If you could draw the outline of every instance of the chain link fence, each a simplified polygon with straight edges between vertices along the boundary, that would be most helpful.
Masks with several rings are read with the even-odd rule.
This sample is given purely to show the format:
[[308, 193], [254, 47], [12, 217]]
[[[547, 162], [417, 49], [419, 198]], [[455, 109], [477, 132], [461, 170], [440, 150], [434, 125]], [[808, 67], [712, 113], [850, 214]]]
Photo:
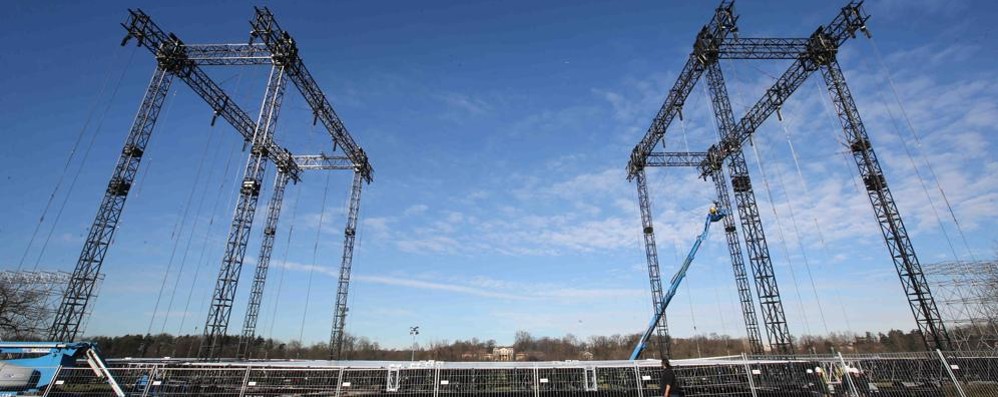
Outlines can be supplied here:
[[[293, 396], [515, 397], [620, 396], [654, 397], [662, 395], [660, 380], [662, 371], [657, 361], [604, 361], [465, 363], [435, 362], [336, 362], [306, 361], [205, 363], [167, 362], [138, 362], [111, 359], [112, 374], [128, 396], [230, 396], [234, 397]], [[674, 368], [685, 396], [793, 397], [797, 396], [902, 397], [911, 396], [998, 397], [998, 352], [936, 352], [911, 353], [787, 356], [736, 356], [706, 359], [673, 360]], [[0, 395], [91, 396], [114, 396], [111, 387], [88, 368], [59, 368], [52, 383], [42, 388], [23, 387]]]

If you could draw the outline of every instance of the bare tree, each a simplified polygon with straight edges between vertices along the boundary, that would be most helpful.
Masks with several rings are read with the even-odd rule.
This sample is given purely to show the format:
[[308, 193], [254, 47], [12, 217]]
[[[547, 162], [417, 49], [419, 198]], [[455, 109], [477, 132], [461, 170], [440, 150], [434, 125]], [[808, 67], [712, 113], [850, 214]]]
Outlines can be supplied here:
[[47, 307], [49, 291], [41, 288], [31, 288], [34, 286], [14, 283], [9, 280], [0, 280], [0, 339], [31, 339], [39, 337], [41, 332], [47, 324], [49, 317], [49, 308]]

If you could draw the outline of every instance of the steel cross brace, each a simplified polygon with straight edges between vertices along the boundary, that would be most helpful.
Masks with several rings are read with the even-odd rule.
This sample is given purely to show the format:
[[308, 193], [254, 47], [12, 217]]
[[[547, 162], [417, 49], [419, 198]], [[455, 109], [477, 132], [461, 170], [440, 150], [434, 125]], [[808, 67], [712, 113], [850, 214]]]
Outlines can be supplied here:
[[[232, 44], [188, 44], [184, 45], [189, 60], [203, 66], [250, 65], [268, 65], [272, 63], [270, 49], [264, 43], [236, 43]], [[719, 44], [718, 51], [718, 59], [797, 59], [806, 48], [808, 43], [808, 38], [733, 38]]]
[[654, 118], [651, 125], [645, 135], [633, 149], [627, 166], [628, 180], [633, 180], [644, 167], [655, 146], [661, 141], [673, 119], [679, 114], [686, 100], [702, 73], [704, 63], [716, 57], [719, 51], [718, 47], [724, 40], [727, 35], [736, 29], [736, 22], [737, 18], [734, 14], [732, 1], [724, 0], [716, 10], [714, 15], [707, 25], [703, 27], [697, 36], [693, 50], [686, 62], [677, 80], [660, 109]]
[[[750, 349], [753, 354], [763, 354], [764, 350], [758, 324], [758, 320], [748, 278], [733, 215], [723, 218], [726, 239], [742, 310], [745, 327]], [[646, 166], [659, 167], [695, 167], [706, 158], [706, 152], [653, 152], [650, 156]], [[718, 203], [723, 208], [730, 210], [731, 206], [727, 184], [722, 173], [718, 173], [713, 176]]]

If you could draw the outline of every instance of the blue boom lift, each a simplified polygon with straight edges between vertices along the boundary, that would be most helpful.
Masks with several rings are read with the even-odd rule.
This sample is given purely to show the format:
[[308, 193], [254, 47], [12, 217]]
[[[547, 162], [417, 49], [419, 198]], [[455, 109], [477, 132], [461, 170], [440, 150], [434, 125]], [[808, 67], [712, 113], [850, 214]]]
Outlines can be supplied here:
[[86, 342], [0, 342], [0, 375], [0, 396], [15, 395], [20, 392], [42, 392], [54, 381], [59, 369], [65, 367], [76, 367], [77, 359], [84, 359], [97, 377], [106, 380], [116, 396], [124, 397], [125, 393], [116, 382], [100, 356], [96, 345]]
[[723, 219], [726, 215], [724, 211], [718, 208], [716, 202], [707, 215], [704, 224], [703, 231], [696, 239], [691, 250], [680, 268], [671, 280], [670, 286], [661, 303], [660, 308], [655, 314], [631, 354], [630, 360], [636, 360], [646, 347], [648, 341], [660, 319], [664, 315], [665, 311], [672, 299], [675, 295], [691, 264], [702, 242], [707, 238], [710, 225]]

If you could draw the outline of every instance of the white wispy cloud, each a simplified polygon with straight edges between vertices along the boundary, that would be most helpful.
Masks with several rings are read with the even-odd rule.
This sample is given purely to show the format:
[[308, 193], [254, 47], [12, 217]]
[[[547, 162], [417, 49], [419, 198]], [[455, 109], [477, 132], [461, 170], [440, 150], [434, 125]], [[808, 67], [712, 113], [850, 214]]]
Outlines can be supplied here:
[[[642, 289], [612, 288], [581, 288], [555, 283], [541, 283], [494, 279], [486, 276], [462, 277], [443, 277], [426, 275], [415, 277], [405, 277], [382, 275], [356, 274], [350, 278], [358, 282], [426, 290], [450, 292], [458, 294], [517, 301], [569, 300], [573, 301], [642, 296], [646, 293]], [[312, 272], [332, 277], [339, 277], [338, 269], [329, 266], [311, 265], [285, 261], [277, 266], [296, 271]]]

